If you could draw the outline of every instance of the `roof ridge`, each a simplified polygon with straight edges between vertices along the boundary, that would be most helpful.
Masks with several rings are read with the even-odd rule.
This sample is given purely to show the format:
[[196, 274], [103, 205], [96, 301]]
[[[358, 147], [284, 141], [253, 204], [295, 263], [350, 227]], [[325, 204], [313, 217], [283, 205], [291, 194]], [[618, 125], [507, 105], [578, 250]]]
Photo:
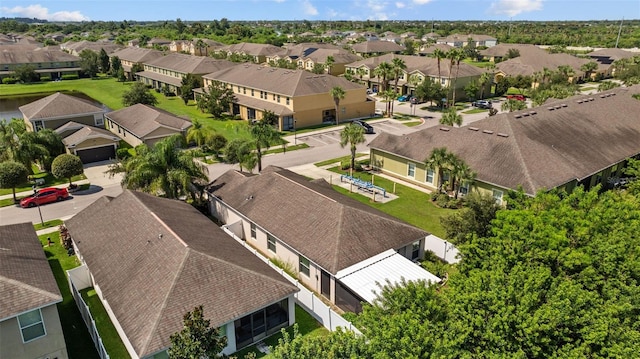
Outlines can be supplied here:
[[338, 263], [340, 256], [339, 256], [341, 245], [342, 239], [342, 235], [344, 212], [345, 205], [340, 203], [338, 217], [338, 223], [336, 227], [338, 230], [338, 235], [336, 236], [337, 242], [336, 240], [335, 252], [331, 254], [334, 260], [332, 264], [333, 270], [334, 268], [336, 273], [340, 264]]
[[40, 294], [44, 295], [53, 299], [62, 299], [61, 295], [57, 295], [48, 291], [34, 286], [21, 281], [16, 280], [2, 275], [0, 275], [0, 281], [2, 281]]
[[[519, 163], [521, 163], [524, 170], [525, 179], [531, 187], [533, 189], [537, 188], [536, 187], [532, 178], [528, 167], [526, 162], [525, 162], [523, 157], [522, 152], [519, 141], [516, 140], [514, 136], [510, 136], [513, 138], [512, 143], [515, 143], [516, 153], [518, 157]], [[505, 115], [505, 121], [509, 130], [513, 134], [515, 133], [512, 128], [511, 123], [507, 115]]]

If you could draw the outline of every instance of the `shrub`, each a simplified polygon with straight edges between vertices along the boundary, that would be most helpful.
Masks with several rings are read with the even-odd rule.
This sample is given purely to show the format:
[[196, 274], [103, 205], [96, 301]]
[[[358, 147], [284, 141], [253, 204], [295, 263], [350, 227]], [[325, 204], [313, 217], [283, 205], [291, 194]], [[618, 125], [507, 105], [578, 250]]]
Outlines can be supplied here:
[[76, 74], [63, 74], [61, 77], [62, 80], [72, 80], [77, 79], [80, 77]]
[[131, 157], [131, 153], [130, 153], [128, 148], [118, 148], [116, 152], [116, 155], [118, 159], [123, 160], [128, 158]]
[[10, 77], [6, 77], [2, 79], [2, 83], [5, 84], [15, 84], [18, 80], [16, 78]]
[[49, 76], [41, 76], [40, 79], [40, 81], [51, 81], [51, 77]]
[[68, 178], [70, 186], [72, 184], [71, 177], [82, 174], [83, 172], [83, 166], [82, 162], [79, 157], [74, 155], [68, 154], [62, 154], [55, 158], [51, 166], [51, 171], [53, 175], [57, 178]]
[[431, 201], [436, 201], [440, 193], [436, 191], [435, 191], [431, 193], [430, 196]]
[[443, 193], [439, 193], [437, 197], [436, 198], [436, 203], [439, 207], [443, 208], [447, 208], [450, 198], [447, 194]]

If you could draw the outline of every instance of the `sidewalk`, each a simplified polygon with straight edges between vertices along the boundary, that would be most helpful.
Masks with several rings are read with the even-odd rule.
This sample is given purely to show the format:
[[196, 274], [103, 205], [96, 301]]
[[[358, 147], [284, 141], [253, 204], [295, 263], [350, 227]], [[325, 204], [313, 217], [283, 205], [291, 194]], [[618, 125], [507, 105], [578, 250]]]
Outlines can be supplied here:
[[[18, 198], [28, 196], [33, 194], [33, 190], [29, 190], [29, 191], [20, 192], [16, 192], [16, 197]], [[45, 188], [53, 187], [58, 188], [64, 188], [68, 187], [68, 183], [63, 183], [65, 184], [61, 184], [52, 186], [38, 187], [38, 189]], [[90, 183], [89, 179], [85, 179], [83, 180], [75, 181], [74, 184], [81, 185]], [[13, 198], [13, 194], [9, 193], [11, 194], [4, 195], [0, 195], [0, 200], [9, 199]]]

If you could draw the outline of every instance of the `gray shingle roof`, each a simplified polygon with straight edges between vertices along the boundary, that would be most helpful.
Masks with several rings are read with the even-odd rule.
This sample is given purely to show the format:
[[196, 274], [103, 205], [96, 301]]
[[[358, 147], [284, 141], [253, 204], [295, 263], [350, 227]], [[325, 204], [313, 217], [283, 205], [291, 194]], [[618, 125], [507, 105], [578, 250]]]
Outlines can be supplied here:
[[218, 50], [223, 51], [235, 53], [244, 53], [248, 55], [255, 56], [268, 56], [276, 54], [283, 49], [279, 47], [274, 45], [269, 44], [265, 44], [247, 43], [243, 42], [243, 43], [234, 44], [223, 47]]
[[147, 194], [126, 190], [113, 200], [103, 197], [66, 222], [69, 232], [124, 332], [140, 357], [154, 353], [170, 345], [169, 336], [182, 328], [182, 316], [198, 305], [203, 305], [205, 317], [211, 321], [211, 326], [219, 326], [284, 298], [296, 292], [297, 288], [231, 238], [206, 217], [191, 206], [181, 201], [159, 198]]
[[0, 226], [0, 321], [40, 307], [57, 303], [63, 300], [41, 244], [31, 223], [19, 223], [21, 224], [4, 225]]
[[181, 73], [206, 74], [230, 67], [235, 66], [235, 63], [225, 60], [220, 60], [208, 57], [188, 55], [186, 54], [172, 53], [165, 56], [161, 57], [145, 62], [148, 65]]
[[501, 71], [510, 76], [518, 76], [516, 75], [530, 76], [537, 72], [542, 71], [546, 68], [550, 70], [556, 70], [559, 66], [566, 65], [574, 69], [575, 73], [579, 75], [583, 73], [580, 69], [582, 65], [591, 61], [587, 59], [579, 58], [570, 54], [558, 53], [551, 54], [534, 46], [532, 47], [526, 46], [517, 48], [521, 55], [496, 64], [496, 68]]
[[119, 59], [136, 63], [143, 63], [151, 61], [160, 57], [164, 56], [162, 52], [157, 50], [151, 49], [140, 48], [132, 47], [127, 47], [123, 49], [115, 52], [110, 55], [113, 56], [117, 56]]
[[55, 130], [58, 133], [67, 133], [63, 139], [64, 145], [68, 147], [74, 147], [88, 139], [93, 138], [105, 138], [117, 143], [120, 139], [111, 132], [105, 129], [86, 125], [71, 121], [59, 127]]
[[333, 274], [340, 270], [392, 248], [396, 249], [425, 237], [428, 233], [364, 204], [338, 193], [325, 181], [309, 181], [305, 178], [290, 171], [276, 167], [267, 167], [259, 175], [249, 176], [233, 170], [227, 172], [210, 184], [209, 192], [314, 262]]
[[150, 133], [161, 127], [167, 127], [179, 132], [186, 130], [192, 124], [189, 120], [178, 117], [166, 111], [150, 106], [142, 104], [137, 104], [112, 112], [106, 113], [105, 117], [120, 125], [139, 138], [143, 138]]
[[[445, 147], [462, 158], [477, 174], [477, 180], [506, 188], [515, 189], [521, 184], [526, 193], [535, 194], [538, 190], [554, 188], [576, 179], [581, 180], [626, 158], [640, 154], [640, 122], [637, 117], [640, 112], [640, 101], [630, 96], [640, 92], [640, 86], [628, 87], [605, 92], [614, 95], [602, 98], [600, 94], [579, 96], [547, 102], [541, 107], [510, 113], [505, 113], [483, 119], [468, 126], [457, 128], [441, 126], [430, 128], [407, 135], [399, 136], [382, 133], [369, 144], [371, 148], [393, 153], [420, 163], [424, 161], [433, 148]], [[440, 131], [443, 127], [449, 131]]]
[[86, 100], [58, 92], [54, 94], [19, 107], [24, 117], [30, 119], [44, 119], [65, 116], [102, 113], [104, 111], [101, 107], [97, 106]]
[[80, 61], [79, 57], [63, 52], [64, 51], [48, 48], [31, 48], [28, 46], [12, 45], [0, 46], [0, 64], [18, 64], [41, 63], [64, 62], [71, 62]]
[[302, 70], [293, 70], [263, 66], [254, 64], [239, 64], [239, 65], [203, 76], [203, 78], [220, 81], [226, 83], [264, 90], [270, 92], [292, 97], [327, 93], [335, 86], [340, 86], [346, 91], [363, 88], [364, 86], [349, 81], [343, 78], [325, 74], [315, 74]]
[[353, 52], [360, 53], [372, 53], [393, 52], [397, 52], [402, 51], [406, 48], [393, 42], [385, 41], [378, 41], [375, 40], [371, 41], [366, 41], [352, 45]]
[[[415, 71], [419, 71], [427, 76], [438, 77], [438, 70], [437, 59], [429, 57], [392, 54], [386, 54], [380, 56], [367, 58], [347, 65], [347, 67], [356, 68], [364, 66], [372, 70], [384, 62], [391, 64], [394, 58], [402, 59], [405, 63], [407, 73], [411, 73]], [[458, 72], [458, 77], [476, 76], [480, 76], [483, 71], [477, 67], [464, 63], [460, 63], [459, 73], [456, 65], [452, 68], [453, 72], [452, 77]], [[443, 59], [440, 64], [440, 73], [442, 77], [449, 77], [449, 60]]]

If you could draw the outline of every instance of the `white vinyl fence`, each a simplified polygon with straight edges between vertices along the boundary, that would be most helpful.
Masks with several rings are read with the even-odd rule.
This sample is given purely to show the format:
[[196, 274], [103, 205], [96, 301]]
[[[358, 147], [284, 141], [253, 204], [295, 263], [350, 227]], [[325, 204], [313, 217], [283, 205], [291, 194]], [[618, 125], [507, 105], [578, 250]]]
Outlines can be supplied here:
[[281, 268], [272, 263], [269, 259], [254, 248], [249, 245], [235, 234], [229, 227], [234, 224], [222, 226], [222, 229], [244, 247], [270, 266], [298, 288], [299, 292], [295, 294], [296, 302], [300, 305], [320, 323], [329, 330], [334, 331], [339, 327], [350, 330], [360, 335], [360, 331], [350, 322], [334, 311], [328, 306], [311, 291], [301, 284], [297, 279], [292, 277]]
[[434, 235], [428, 235], [425, 240], [425, 250], [428, 250], [432, 252], [437, 256], [448, 263], [453, 264], [460, 262], [459, 251], [453, 244]]
[[[88, 268], [84, 265], [67, 271], [69, 285], [79, 311], [86, 325], [96, 348], [101, 359], [109, 359], [110, 357], [105, 349], [93, 318], [87, 305], [78, 291], [91, 286], [90, 279], [87, 284]], [[76, 282], [80, 286], [79, 290], [76, 286]]]

